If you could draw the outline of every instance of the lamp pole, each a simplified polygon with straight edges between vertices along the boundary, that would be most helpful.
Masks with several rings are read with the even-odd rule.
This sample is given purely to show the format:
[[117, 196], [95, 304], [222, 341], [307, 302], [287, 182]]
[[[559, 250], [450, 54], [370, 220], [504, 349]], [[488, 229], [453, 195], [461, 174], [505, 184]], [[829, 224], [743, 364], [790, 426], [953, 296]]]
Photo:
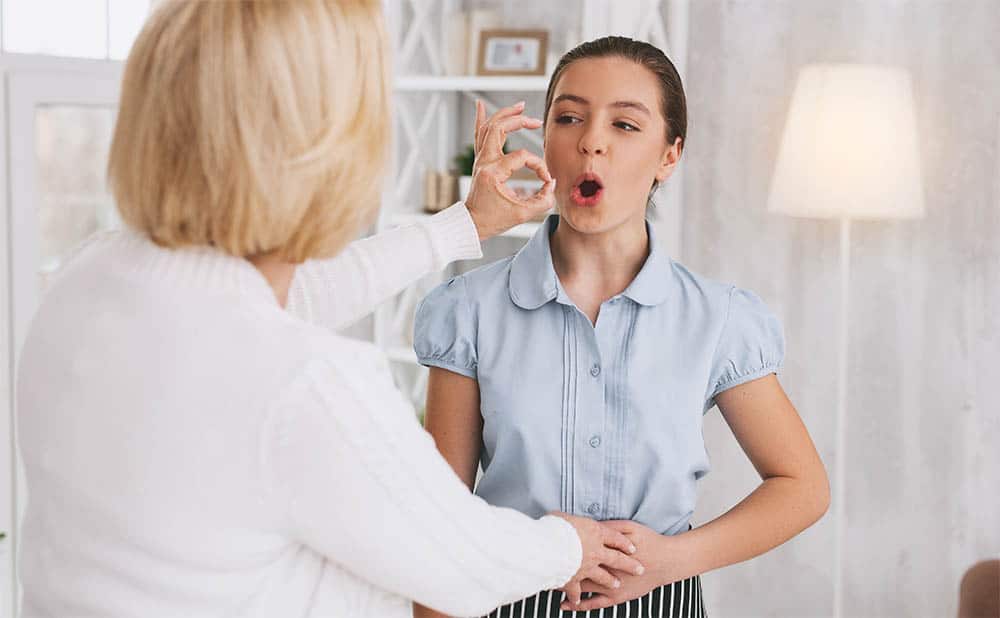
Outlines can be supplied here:
[[850, 235], [851, 219], [845, 216], [840, 218], [840, 278], [838, 344], [838, 370], [835, 449], [834, 494], [833, 498], [835, 531], [834, 536], [834, 618], [842, 617], [843, 593], [843, 562], [846, 472], [846, 437], [849, 333], [848, 332], [850, 300]]

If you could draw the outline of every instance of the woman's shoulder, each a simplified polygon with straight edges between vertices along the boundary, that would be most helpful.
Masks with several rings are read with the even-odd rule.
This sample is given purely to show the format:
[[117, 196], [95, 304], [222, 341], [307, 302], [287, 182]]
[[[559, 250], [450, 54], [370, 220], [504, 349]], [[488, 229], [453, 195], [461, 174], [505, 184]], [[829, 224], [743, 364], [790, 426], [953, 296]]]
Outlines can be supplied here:
[[670, 260], [670, 275], [673, 284], [679, 287], [685, 293], [684, 298], [698, 299], [704, 302], [728, 304], [730, 295], [737, 287], [732, 283], [709, 277], [697, 272], [675, 260]]
[[426, 296], [421, 304], [428, 309], [443, 306], [452, 306], [456, 304], [463, 304], [470, 308], [482, 305], [497, 306], [497, 302], [508, 297], [508, 283], [513, 255], [473, 269], [461, 274], [451, 277], [433, 288]]
[[510, 274], [511, 267], [515, 256], [509, 256], [470, 270], [456, 277], [463, 280], [463, 284], [472, 293], [478, 296], [493, 291], [501, 290], [506, 291]]
[[774, 320], [775, 316], [760, 295], [751, 289], [729, 282], [709, 277], [696, 272], [672, 259], [671, 276], [681, 292], [679, 297], [685, 299], [685, 302], [697, 304], [703, 309], [717, 316], [724, 322], [738, 322], [742, 319], [759, 319]]

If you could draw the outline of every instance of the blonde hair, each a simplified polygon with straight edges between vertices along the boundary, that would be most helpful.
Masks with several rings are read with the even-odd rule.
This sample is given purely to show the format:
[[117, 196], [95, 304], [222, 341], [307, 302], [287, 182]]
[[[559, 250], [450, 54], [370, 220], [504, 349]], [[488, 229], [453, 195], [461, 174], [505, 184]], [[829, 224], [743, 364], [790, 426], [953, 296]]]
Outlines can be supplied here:
[[162, 246], [211, 245], [240, 258], [271, 253], [293, 262], [335, 255], [376, 212], [390, 129], [388, 56], [379, 0], [296, 0], [292, 2], [206, 2], [181, 0], [163, 3], [149, 19], [133, 46], [125, 67], [119, 114], [111, 147], [108, 172], [110, 186], [124, 221]]

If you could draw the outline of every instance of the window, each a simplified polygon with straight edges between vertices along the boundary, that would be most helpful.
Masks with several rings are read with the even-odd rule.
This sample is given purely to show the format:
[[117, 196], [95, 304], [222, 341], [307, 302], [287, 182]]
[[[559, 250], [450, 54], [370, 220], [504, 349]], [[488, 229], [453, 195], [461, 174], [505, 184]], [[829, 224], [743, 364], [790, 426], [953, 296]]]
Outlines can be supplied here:
[[113, 202], [106, 188], [105, 171], [113, 124], [113, 109], [104, 107], [92, 106], [44, 105], [36, 108], [35, 147], [37, 178], [37, 199], [39, 223], [39, 273], [43, 279], [59, 267], [68, 253], [96, 231], [117, 227], [119, 222]]
[[7, 52], [98, 59], [124, 59], [141, 27], [152, 4], [150, 0], [0, 0], [2, 4], [3, 36], [3, 51]]

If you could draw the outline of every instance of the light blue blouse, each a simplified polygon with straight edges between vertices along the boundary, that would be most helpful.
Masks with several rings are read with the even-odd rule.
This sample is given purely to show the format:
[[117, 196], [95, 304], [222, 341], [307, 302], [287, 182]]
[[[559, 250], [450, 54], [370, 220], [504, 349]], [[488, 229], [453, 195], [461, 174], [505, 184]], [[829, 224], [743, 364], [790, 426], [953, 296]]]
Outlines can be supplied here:
[[484, 425], [481, 464], [483, 473], [475, 492], [491, 504], [510, 507], [537, 518], [555, 509], [600, 520], [631, 519], [668, 535], [686, 531], [696, 503], [696, 482], [710, 470], [702, 433], [702, 420], [719, 392], [780, 370], [785, 343], [780, 323], [754, 293], [694, 274], [662, 253], [647, 222], [651, 251], [641, 270], [625, 291], [601, 304], [595, 327], [566, 294], [553, 268], [548, 237], [560, 221], [554, 214], [516, 255], [458, 276], [432, 290], [416, 310], [414, 348], [421, 364], [443, 368], [478, 380]]

